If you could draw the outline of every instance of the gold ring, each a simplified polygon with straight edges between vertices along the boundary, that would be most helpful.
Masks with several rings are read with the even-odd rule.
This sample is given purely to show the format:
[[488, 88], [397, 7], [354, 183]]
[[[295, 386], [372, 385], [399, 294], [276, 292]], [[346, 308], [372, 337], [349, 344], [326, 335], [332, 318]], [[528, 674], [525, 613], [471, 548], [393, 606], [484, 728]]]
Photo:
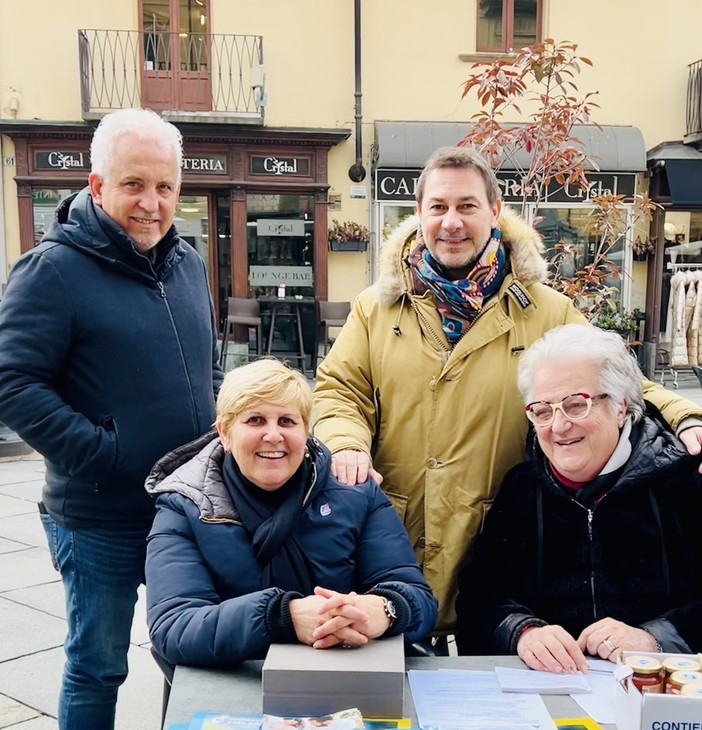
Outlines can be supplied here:
[[617, 647], [608, 639], [610, 638], [607, 638], [600, 643], [607, 649], [610, 654], [615, 651]]

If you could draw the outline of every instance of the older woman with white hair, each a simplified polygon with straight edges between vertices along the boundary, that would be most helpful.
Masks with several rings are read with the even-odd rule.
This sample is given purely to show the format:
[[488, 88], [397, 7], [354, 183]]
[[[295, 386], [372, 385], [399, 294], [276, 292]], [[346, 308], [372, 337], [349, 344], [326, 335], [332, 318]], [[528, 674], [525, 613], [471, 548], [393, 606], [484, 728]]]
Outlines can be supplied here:
[[527, 448], [527, 460], [507, 473], [476, 547], [472, 564], [465, 566], [459, 578], [457, 646], [463, 654], [518, 654], [530, 668], [555, 672], [587, 671], [586, 655], [617, 661], [620, 651], [702, 651], [702, 541], [699, 536], [702, 495], [698, 465], [642, 396], [640, 371], [619, 335], [576, 324], [554, 328], [527, 350], [519, 365], [518, 386], [536, 435]]
[[157, 514], [148, 540], [146, 564], [148, 620], [153, 650], [162, 663], [224, 668], [249, 659], [264, 658], [271, 643], [303, 643], [322, 649], [340, 644], [361, 645], [376, 638], [403, 634], [407, 643], [419, 640], [434, 627], [438, 605], [415, 559], [410, 540], [391, 502], [370, 479], [352, 490], [342, 485], [331, 475], [331, 456], [327, 448], [309, 434], [312, 393], [306, 377], [274, 359], [262, 359], [227, 373], [217, 399], [217, 430], [163, 457], [147, 480], [147, 490], [156, 497]]

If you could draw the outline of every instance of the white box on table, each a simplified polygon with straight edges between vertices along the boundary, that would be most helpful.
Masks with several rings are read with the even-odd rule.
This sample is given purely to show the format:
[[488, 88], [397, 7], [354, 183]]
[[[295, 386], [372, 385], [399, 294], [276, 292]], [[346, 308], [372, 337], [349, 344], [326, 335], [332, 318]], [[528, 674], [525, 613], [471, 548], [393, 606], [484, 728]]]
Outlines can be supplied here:
[[669, 694], [641, 693], [631, 680], [632, 672], [631, 668], [621, 662], [627, 655], [643, 655], [658, 659], [662, 662], [671, 657], [683, 657], [699, 660], [698, 655], [667, 653], [625, 652], [620, 653], [619, 666], [615, 669], [616, 691], [616, 727], [620, 730], [702, 730], [702, 699]]

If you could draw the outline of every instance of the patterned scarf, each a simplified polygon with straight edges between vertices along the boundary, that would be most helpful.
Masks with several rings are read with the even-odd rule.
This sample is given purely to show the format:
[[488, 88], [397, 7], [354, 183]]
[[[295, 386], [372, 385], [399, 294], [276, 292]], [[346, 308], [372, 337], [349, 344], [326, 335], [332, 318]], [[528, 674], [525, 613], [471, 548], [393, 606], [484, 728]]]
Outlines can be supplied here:
[[442, 269], [433, 257], [424, 243], [420, 228], [416, 240], [418, 244], [409, 257], [409, 265], [412, 276], [414, 292], [420, 295], [430, 290], [435, 298], [437, 308], [442, 317], [442, 327], [452, 347], [469, 330], [475, 320], [483, 310], [483, 302], [498, 291], [508, 271], [508, 264], [501, 240], [502, 234], [500, 229], [496, 228], [492, 230], [490, 239], [472, 270], [466, 278], [453, 281], [445, 278], [441, 273]]

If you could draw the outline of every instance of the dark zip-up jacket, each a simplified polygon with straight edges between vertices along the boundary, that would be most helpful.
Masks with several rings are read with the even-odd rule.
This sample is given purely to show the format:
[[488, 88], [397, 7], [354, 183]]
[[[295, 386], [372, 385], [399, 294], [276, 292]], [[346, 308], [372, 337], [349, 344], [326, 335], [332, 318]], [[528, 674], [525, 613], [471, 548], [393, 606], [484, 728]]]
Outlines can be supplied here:
[[658, 422], [646, 416], [634, 428], [640, 430], [631, 455], [612, 487], [588, 509], [557, 482], [535, 438], [529, 460], [513, 468], [507, 475], [477, 545], [473, 563], [462, 570], [459, 580], [457, 643], [460, 654], [515, 654], [518, 638], [526, 625], [559, 624], [576, 639], [584, 628], [605, 616], [651, 631], [666, 652], [702, 651], [702, 544], [698, 527], [702, 510], [702, 481], [697, 470], [697, 460], [687, 455], [679, 440]]
[[[244, 527], [222, 478], [223, 448], [215, 432], [177, 450], [160, 460], [147, 481], [147, 490], [157, 498], [157, 513], [148, 542], [146, 562], [148, 621], [153, 649], [168, 663], [222, 668], [249, 659], [263, 658], [272, 642], [294, 641], [277, 616], [284, 593], [283, 589], [263, 583], [264, 572], [254, 553], [251, 533]], [[314, 469], [303, 510], [296, 525], [295, 536], [312, 567], [316, 584], [340, 592], [374, 593], [393, 598], [407, 643], [423, 638], [433, 628], [437, 617], [437, 603], [416, 561], [408, 536], [392, 504], [372, 480], [351, 488], [342, 485], [330, 474], [331, 454], [315, 439], [308, 439], [308, 449], [314, 453]]]
[[93, 201], [87, 188], [62, 203], [42, 244], [17, 260], [0, 306], [0, 419], [45, 457], [47, 468], [43, 500], [52, 518], [70, 527], [109, 521], [150, 522], [155, 507], [142, 486], [151, 467], [161, 455], [209, 430], [215, 417], [214, 398], [222, 377], [217, 361], [217, 340], [205, 266], [200, 256], [171, 229], [157, 247], [154, 261], [139, 252], [130, 237]]

